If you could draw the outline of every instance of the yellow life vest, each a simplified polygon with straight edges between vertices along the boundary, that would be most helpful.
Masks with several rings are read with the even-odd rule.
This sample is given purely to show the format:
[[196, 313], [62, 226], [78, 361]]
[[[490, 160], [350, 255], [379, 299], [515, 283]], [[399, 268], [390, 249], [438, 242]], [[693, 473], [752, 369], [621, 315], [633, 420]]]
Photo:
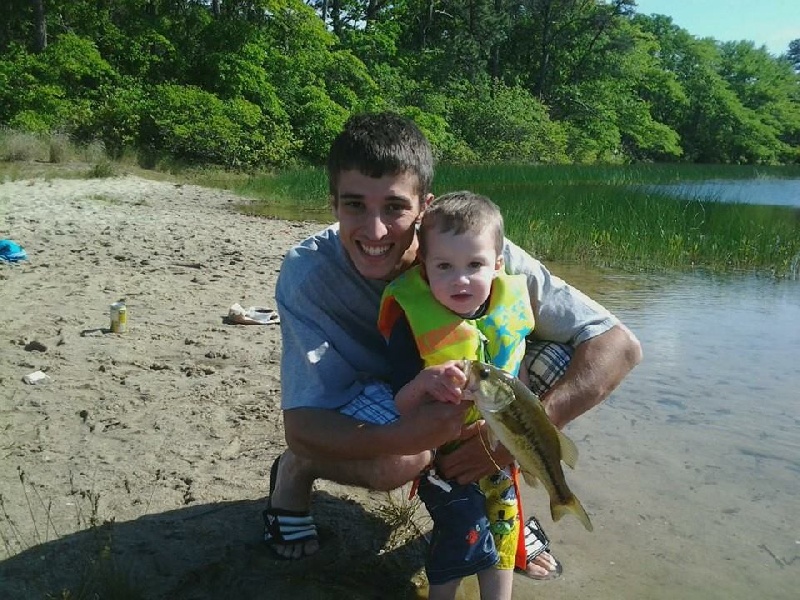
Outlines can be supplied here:
[[488, 307], [484, 315], [476, 319], [465, 319], [445, 307], [435, 299], [428, 284], [423, 278], [419, 267], [414, 267], [395, 279], [386, 287], [382, 298], [378, 325], [381, 332], [387, 340], [398, 317], [405, 313], [414, 336], [417, 347], [426, 366], [440, 364], [448, 360], [468, 359], [485, 361], [516, 375], [525, 351], [525, 337], [533, 330], [534, 320], [525, 276], [499, 273], [493, 281]]

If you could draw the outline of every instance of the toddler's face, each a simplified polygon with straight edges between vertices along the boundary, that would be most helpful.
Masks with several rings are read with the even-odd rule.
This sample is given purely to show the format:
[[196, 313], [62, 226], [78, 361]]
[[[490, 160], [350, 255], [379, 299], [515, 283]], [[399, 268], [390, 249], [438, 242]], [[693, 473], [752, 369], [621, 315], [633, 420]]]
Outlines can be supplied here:
[[434, 297], [444, 306], [463, 317], [472, 316], [484, 303], [490, 294], [492, 281], [497, 271], [502, 268], [502, 257], [497, 257], [494, 237], [488, 230], [478, 234], [470, 232], [456, 235], [451, 232], [444, 233], [432, 230], [427, 236], [426, 256], [424, 260], [426, 274]]

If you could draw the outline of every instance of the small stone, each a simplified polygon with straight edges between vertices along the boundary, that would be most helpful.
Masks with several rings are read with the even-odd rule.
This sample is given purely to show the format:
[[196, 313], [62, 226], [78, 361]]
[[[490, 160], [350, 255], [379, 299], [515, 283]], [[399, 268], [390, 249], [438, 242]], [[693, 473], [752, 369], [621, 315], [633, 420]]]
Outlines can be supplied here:
[[24, 347], [25, 350], [31, 352], [29, 351], [47, 352], [47, 347], [42, 343], [34, 340], [27, 343]]

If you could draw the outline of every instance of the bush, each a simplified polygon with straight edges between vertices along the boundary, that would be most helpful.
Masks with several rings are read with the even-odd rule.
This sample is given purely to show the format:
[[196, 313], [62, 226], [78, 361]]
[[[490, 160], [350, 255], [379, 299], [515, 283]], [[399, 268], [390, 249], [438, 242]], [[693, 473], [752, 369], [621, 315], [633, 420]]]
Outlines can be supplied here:
[[142, 115], [146, 109], [146, 95], [140, 87], [133, 85], [110, 89], [104, 100], [96, 107], [91, 123], [87, 123], [87, 129], [82, 137], [87, 138], [98, 138], [102, 140], [109, 155], [115, 158], [119, 158], [126, 148], [135, 147], [139, 142], [139, 138]]
[[246, 167], [283, 164], [288, 161], [294, 148], [289, 132], [266, 119], [259, 107], [243, 99], [223, 100], [198, 88], [173, 85], [162, 85], [155, 88], [151, 96], [144, 104], [141, 125], [140, 141], [151, 160], [160, 155], [166, 155], [195, 164], [214, 164], [229, 167]]
[[456, 132], [477, 155], [480, 161], [506, 161], [540, 163], [566, 162], [566, 133], [559, 124], [550, 120], [546, 106], [521, 87], [508, 87], [499, 82], [488, 85], [474, 86], [465, 83], [465, 89], [458, 91], [449, 120]]
[[291, 116], [295, 133], [302, 144], [302, 155], [313, 163], [318, 164], [324, 163], [334, 137], [341, 131], [349, 115], [347, 110], [333, 101], [324, 91], [314, 87], [306, 87], [300, 95], [299, 104]]
[[476, 156], [472, 149], [465, 143], [451, 132], [447, 122], [439, 115], [424, 111], [412, 105], [412, 107], [406, 107], [399, 112], [405, 116], [413, 120], [421, 129], [432, 145], [436, 159], [440, 161], [453, 162], [475, 162]]

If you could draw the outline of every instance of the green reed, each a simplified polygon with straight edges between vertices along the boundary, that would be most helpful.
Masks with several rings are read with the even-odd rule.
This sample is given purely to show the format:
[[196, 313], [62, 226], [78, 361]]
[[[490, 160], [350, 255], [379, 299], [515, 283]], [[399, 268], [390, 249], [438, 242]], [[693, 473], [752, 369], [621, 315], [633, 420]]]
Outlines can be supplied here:
[[[663, 269], [699, 267], [715, 270], [743, 270], [765, 272], [781, 277], [795, 269], [800, 256], [800, 209], [716, 202], [694, 198], [674, 199], [635, 187], [641, 184], [722, 179], [750, 179], [785, 176], [800, 177], [800, 168], [745, 167], [710, 165], [646, 165], [622, 166], [517, 166], [511, 165], [439, 166], [435, 186], [436, 193], [466, 188], [490, 197], [503, 209], [508, 237], [540, 258], [624, 268]], [[238, 182], [235, 191], [260, 200], [247, 210], [275, 217], [331, 221], [324, 171], [317, 169], [299, 169], [271, 176], [249, 177]]]

